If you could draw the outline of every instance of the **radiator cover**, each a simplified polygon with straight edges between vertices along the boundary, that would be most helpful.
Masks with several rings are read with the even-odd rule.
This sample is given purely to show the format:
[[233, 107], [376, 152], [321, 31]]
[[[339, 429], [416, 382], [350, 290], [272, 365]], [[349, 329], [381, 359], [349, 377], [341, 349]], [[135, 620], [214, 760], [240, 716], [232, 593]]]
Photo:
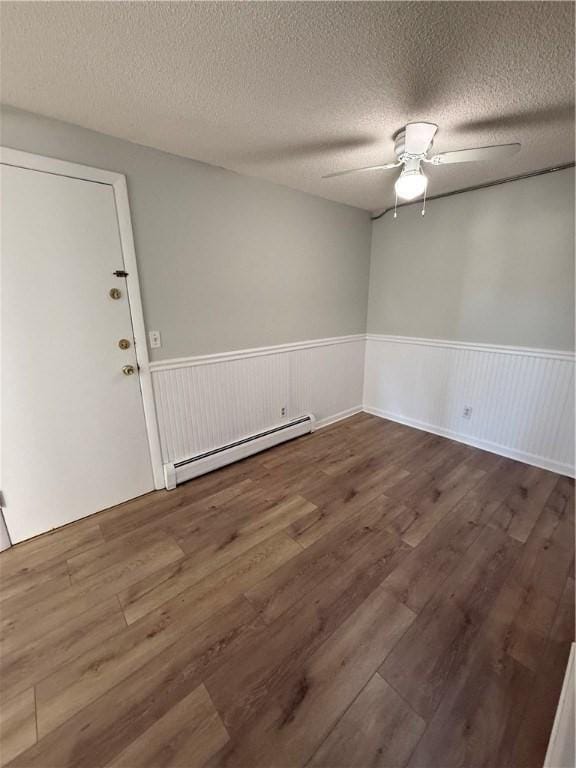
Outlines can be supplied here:
[[306, 415], [228, 444], [177, 462], [164, 464], [165, 485], [168, 490], [173, 489], [179, 484], [267, 449], [284, 442], [314, 431], [316, 420], [313, 414]]

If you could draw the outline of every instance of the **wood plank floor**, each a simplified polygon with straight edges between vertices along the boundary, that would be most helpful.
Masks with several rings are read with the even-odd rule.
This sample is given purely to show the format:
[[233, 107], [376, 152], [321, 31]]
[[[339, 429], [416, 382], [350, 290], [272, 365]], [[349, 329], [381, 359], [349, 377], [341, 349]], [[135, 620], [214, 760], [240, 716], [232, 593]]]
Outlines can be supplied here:
[[161, 767], [390, 768], [536, 768], [542, 764], [574, 632], [574, 482], [566, 478], [362, 413], [342, 422], [166, 492], [156, 492], [12, 548], [0, 556], [0, 677], [2, 685], [1, 765], [44, 768]]

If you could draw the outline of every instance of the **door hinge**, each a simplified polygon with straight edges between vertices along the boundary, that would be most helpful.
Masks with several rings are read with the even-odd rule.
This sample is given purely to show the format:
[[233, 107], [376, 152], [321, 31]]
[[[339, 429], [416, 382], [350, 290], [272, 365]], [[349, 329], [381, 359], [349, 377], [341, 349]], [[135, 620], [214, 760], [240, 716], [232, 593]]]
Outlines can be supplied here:
[[126, 271], [122, 270], [117, 270], [112, 273], [116, 276], [125, 278], [129, 275], [128, 274]]

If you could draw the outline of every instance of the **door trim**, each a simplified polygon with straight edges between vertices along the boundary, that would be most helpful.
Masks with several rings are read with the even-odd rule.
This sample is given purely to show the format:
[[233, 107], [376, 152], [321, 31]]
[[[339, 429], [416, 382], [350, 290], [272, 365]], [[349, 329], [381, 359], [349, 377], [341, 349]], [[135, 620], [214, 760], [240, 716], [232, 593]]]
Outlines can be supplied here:
[[163, 467], [156, 411], [148, 351], [133, 235], [126, 178], [124, 174], [96, 168], [0, 146], [0, 164], [12, 166], [109, 185], [113, 190], [117, 214], [120, 238], [125, 268], [128, 273], [126, 279], [129, 304], [135, 342], [135, 352], [139, 370], [139, 376], [154, 485], [156, 489], [165, 488]]

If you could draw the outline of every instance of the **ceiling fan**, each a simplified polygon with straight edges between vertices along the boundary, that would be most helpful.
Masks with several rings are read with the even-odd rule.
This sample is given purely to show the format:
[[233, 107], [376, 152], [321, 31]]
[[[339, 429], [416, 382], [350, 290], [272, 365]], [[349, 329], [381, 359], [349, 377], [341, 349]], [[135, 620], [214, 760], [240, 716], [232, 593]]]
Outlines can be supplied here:
[[520, 149], [520, 143], [513, 143], [453, 151], [430, 155], [434, 137], [438, 128], [436, 124], [425, 122], [413, 122], [398, 131], [394, 136], [395, 144], [394, 148], [397, 159], [393, 162], [355, 169], [340, 171], [323, 176], [324, 179], [348, 174], [378, 170], [387, 170], [402, 166], [401, 172], [395, 183], [396, 196], [408, 200], [415, 199], [426, 191], [428, 179], [421, 169], [421, 164], [426, 163], [436, 166], [458, 163], [500, 159], [513, 155]]

